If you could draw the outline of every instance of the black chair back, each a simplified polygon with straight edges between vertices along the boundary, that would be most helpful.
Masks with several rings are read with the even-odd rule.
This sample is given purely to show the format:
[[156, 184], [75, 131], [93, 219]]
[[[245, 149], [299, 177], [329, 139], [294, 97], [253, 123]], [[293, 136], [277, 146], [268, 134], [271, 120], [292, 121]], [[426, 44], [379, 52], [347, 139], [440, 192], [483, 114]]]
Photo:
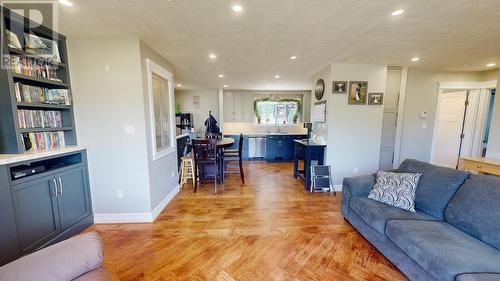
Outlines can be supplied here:
[[244, 138], [243, 133], [240, 133], [239, 143], [238, 152], [238, 153], [241, 159], [242, 155], [243, 146]]
[[216, 145], [217, 143], [217, 139], [209, 139], [199, 140], [193, 139], [192, 141], [195, 161], [198, 162], [213, 162], [217, 160], [217, 149]]

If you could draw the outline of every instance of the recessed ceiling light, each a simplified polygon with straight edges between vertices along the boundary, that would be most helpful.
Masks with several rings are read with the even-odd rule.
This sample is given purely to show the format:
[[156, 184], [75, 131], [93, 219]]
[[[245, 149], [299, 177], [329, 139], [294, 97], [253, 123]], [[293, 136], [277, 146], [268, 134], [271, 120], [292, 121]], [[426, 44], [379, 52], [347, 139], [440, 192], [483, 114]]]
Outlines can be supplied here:
[[274, 77], [277, 79], [281, 78], [280, 77], [280, 75], [275, 75]]
[[177, 84], [177, 87], [182, 87], [182, 84]]
[[496, 63], [490, 63], [486, 64], [486, 67], [492, 67], [496, 66]]
[[210, 54], [209, 57], [210, 59], [214, 59], [218, 57], [214, 54]]
[[235, 12], [241, 12], [243, 9], [244, 8], [240, 5], [235, 4], [235, 5], [232, 6], [232, 10]]
[[290, 59], [293, 60], [297, 59], [297, 56], [290, 56]]
[[227, 88], [229, 86], [227, 85], [223, 85], [224, 88]]
[[218, 76], [219, 78], [223, 78], [225, 76], [223, 74], [219, 74]]
[[404, 13], [405, 12], [404, 9], [400, 9], [396, 10], [392, 12], [392, 16], [398, 16]]
[[420, 58], [419, 57], [415, 57], [411, 59], [412, 62], [416, 62], [420, 60]]
[[59, 3], [65, 6], [69, 6], [69, 7], [73, 6], [73, 3], [68, 0], [59, 0]]
[[467, 68], [472, 66], [472, 64], [468, 63], [466, 63], [462, 65], [463, 68]]

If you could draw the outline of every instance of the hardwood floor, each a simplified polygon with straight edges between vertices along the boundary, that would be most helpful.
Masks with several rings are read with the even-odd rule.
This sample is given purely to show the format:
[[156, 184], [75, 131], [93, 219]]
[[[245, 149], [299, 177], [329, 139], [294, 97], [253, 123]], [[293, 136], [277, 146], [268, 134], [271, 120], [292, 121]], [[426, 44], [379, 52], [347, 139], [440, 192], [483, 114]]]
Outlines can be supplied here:
[[218, 280], [225, 281], [240, 280], [244, 281], [275, 280], [407, 280], [403, 275], [344, 220], [340, 212], [341, 194], [333, 195], [320, 193], [312, 194], [303, 191], [303, 185], [292, 178], [292, 163], [245, 162], [245, 185], [240, 184], [239, 175], [229, 175], [224, 186], [219, 186], [219, 194], [212, 194], [212, 185], [203, 184], [197, 193], [193, 193], [190, 185], [186, 185], [153, 224], [94, 225], [88, 230], [96, 230], [103, 236], [105, 248], [105, 267], [112, 272], [115, 280]]

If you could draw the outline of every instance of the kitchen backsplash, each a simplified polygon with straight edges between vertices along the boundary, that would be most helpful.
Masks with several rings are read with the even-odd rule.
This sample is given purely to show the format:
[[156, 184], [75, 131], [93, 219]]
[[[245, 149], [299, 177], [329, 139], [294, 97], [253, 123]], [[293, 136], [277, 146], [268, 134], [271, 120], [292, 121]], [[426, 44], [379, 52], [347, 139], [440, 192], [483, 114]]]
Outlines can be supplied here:
[[[228, 134], [251, 133], [260, 133], [277, 132], [279, 127], [274, 126], [262, 125], [256, 124], [252, 122], [224, 122], [224, 134]], [[280, 126], [278, 131], [283, 132], [301, 134], [307, 134], [307, 130], [303, 128], [303, 123], [298, 123], [293, 125]]]

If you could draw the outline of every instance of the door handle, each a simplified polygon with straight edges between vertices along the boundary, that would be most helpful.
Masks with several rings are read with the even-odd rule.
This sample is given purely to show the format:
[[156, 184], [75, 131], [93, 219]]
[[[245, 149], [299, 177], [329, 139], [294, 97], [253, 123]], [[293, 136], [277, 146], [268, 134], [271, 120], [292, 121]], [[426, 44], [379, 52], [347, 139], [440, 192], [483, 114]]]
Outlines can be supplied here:
[[55, 177], [53, 180], [52, 178], [52, 182], [54, 186], [54, 193], [51, 193], [52, 196], [57, 197], [58, 197], [58, 188], [57, 183]]
[[59, 195], [62, 195], [63, 193], [63, 186], [61, 177], [58, 178], [59, 184]]

